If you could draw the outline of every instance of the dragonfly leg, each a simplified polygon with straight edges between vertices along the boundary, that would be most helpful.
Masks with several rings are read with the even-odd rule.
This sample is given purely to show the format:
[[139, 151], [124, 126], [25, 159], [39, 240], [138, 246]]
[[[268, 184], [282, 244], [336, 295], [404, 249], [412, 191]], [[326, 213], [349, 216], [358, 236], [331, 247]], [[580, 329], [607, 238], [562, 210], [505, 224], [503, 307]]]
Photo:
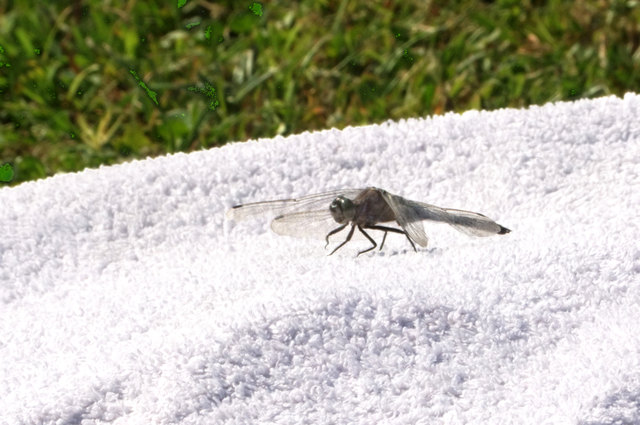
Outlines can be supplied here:
[[379, 250], [381, 251], [384, 245], [386, 238], [388, 232], [386, 231], [385, 230], [381, 245], [380, 246]]
[[[349, 242], [353, 235], [355, 229], [355, 225], [352, 225], [352, 227], [347, 236], [346, 240], [344, 241], [332, 251], [329, 255], [329, 256], [336, 252], [337, 250], [343, 246], [348, 242]], [[346, 226], [347, 225], [343, 226], [342, 227], [340, 230]]]
[[412, 247], [414, 250], [414, 252], [417, 252], [417, 250], [415, 246], [413, 241], [409, 238], [409, 237], [405, 232], [405, 235], [410, 243]]
[[[385, 232], [385, 239], [386, 237], [386, 232], [391, 232], [395, 233], [404, 234], [407, 238], [411, 245], [413, 249], [417, 252], [417, 251], [413, 242], [405, 231], [398, 229], [385, 226], [371, 225], [373, 226], [368, 226], [365, 228], [371, 229], [380, 230]], [[383, 237], [383, 243], [381, 244], [384, 244], [384, 239]], [[379, 249], [382, 249], [382, 245], [381, 248]]]
[[373, 245], [369, 248], [365, 250], [359, 252], [357, 255], [358, 256], [362, 254], [372, 250], [376, 248], [377, 246], [376, 242], [365, 232], [361, 226], [358, 226], [358, 228], [361, 232], [361, 233], [365, 235], [370, 242], [372, 242]]
[[329, 232], [326, 236], [326, 241], [325, 250], [329, 243], [329, 236], [330, 236], [343, 230], [347, 225], [348, 224], [345, 224]]

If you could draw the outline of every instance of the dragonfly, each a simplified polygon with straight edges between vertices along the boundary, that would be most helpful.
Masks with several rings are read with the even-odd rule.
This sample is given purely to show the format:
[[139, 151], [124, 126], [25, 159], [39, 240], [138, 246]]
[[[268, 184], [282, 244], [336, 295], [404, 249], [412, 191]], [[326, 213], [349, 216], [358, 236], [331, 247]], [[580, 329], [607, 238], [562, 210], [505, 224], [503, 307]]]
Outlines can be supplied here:
[[[422, 222], [427, 221], [445, 223], [468, 235], [481, 237], [506, 234], [511, 231], [482, 214], [458, 209], [444, 208], [421, 202], [410, 200], [375, 187], [369, 187], [364, 189], [341, 189], [297, 198], [258, 202], [237, 205], [228, 210], [226, 214], [228, 219], [239, 221], [265, 214], [275, 215], [270, 228], [279, 235], [302, 237], [313, 235], [333, 227], [324, 237], [326, 242], [325, 249], [329, 244], [329, 238], [350, 226], [346, 239], [330, 252], [330, 256], [350, 241], [356, 229], [364, 235], [372, 244], [369, 248], [358, 252], [357, 256], [376, 249], [377, 243], [365, 230], [375, 230], [385, 232], [380, 245], [381, 251], [388, 232], [403, 234], [417, 253], [415, 243], [424, 248], [429, 244]], [[395, 222], [400, 228], [390, 227], [384, 224]]]

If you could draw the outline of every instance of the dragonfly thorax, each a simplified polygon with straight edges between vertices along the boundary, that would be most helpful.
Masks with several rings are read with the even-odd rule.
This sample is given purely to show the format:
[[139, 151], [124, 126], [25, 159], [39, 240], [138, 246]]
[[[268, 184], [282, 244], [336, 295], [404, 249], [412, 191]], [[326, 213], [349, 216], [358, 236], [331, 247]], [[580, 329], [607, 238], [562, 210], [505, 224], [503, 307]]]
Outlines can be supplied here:
[[343, 196], [337, 196], [332, 202], [329, 207], [332, 216], [336, 222], [341, 224], [345, 224], [353, 220], [355, 216], [356, 209], [354, 203], [349, 199]]

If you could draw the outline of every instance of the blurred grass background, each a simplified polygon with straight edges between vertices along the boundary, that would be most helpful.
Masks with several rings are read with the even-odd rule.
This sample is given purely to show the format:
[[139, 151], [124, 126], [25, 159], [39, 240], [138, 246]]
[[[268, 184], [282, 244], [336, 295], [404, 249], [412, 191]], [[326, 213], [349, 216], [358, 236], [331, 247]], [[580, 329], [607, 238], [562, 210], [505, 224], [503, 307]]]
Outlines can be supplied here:
[[0, 163], [4, 178], [14, 184], [55, 174], [171, 152], [204, 149], [246, 139], [298, 133], [303, 131], [375, 123], [387, 120], [469, 110], [514, 107], [637, 91], [640, 83], [640, 5], [638, 1], [474, 0], [440, 1], [408, 0], [400, 2], [331, 0], [284, 2], [169, 0], [126, 0], [20, 1], [0, 0]]

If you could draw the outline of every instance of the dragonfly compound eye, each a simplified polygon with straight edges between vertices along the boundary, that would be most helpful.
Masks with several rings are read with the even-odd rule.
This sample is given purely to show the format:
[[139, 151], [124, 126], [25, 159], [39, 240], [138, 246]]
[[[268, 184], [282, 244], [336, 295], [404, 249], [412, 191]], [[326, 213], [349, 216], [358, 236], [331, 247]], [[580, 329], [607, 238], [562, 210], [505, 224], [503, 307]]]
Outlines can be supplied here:
[[329, 209], [335, 221], [341, 224], [345, 224], [353, 219], [355, 214], [355, 206], [351, 200], [343, 196], [339, 196], [334, 199], [330, 205]]

